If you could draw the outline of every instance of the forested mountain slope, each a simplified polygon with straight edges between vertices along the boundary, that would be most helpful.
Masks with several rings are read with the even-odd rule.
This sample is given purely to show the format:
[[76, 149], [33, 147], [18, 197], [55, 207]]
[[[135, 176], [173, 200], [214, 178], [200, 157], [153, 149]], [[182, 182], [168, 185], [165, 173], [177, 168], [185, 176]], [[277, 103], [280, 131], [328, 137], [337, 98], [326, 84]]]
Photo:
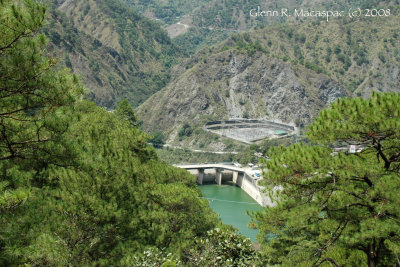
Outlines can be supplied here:
[[166, 85], [169, 79], [168, 71], [176, 56], [180, 54], [179, 50], [171, 41], [164, 30], [156, 23], [140, 15], [118, 0], [90, 1], [50, 0], [48, 4], [49, 22], [44, 32], [50, 37], [53, 54], [58, 57], [68, 67], [81, 74], [85, 85], [90, 91], [89, 98], [102, 106], [113, 108], [122, 98], [127, 98], [131, 104], [135, 106], [141, 103], [154, 93]]
[[[109, 1], [57, 0], [47, 0], [49, 19], [45, 32], [50, 38], [52, 48], [50, 52], [66, 66], [80, 73], [89, 92], [89, 98], [99, 104], [108, 108], [113, 108], [122, 98], [127, 98], [133, 106], [137, 106], [168, 83], [170, 76], [169, 70], [171, 66], [184, 56], [221, 41], [226, 38], [235, 31], [248, 29], [256, 25], [263, 25], [277, 20], [268, 18], [264, 21], [249, 17], [249, 8], [256, 8], [259, 4], [262, 8], [299, 7], [311, 7], [315, 6], [338, 7], [350, 6], [347, 2], [312, 2], [283, 1], [277, 2], [243, 1], [235, 2], [226, 0], [200, 1], [170, 1], [166, 2], [158, 1], [130, 1], [113, 0]], [[184, 15], [191, 27], [187, 33], [178, 37], [172, 42], [158, 21], [150, 21], [159, 18], [168, 25], [181, 21]], [[372, 5], [378, 1], [351, 2], [352, 5]], [[246, 17], [238, 16], [242, 12]], [[144, 15], [153, 19], [148, 19]]]
[[246, 31], [257, 26], [263, 26], [278, 22], [284, 22], [296, 19], [292, 16], [291, 18], [283, 16], [251, 16], [250, 11], [260, 9], [260, 11], [277, 11], [280, 13], [281, 9], [287, 9], [292, 13], [294, 9], [317, 10], [344, 11], [347, 16], [349, 8], [374, 8], [378, 9], [382, 8], [387, 9], [399, 4], [398, 1], [364, 0], [354, 0], [350, 1], [346, 0], [327, 1], [319, 0], [281, 0], [277, 1], [267, 0], [204, 0], [196, 1], [192, 0], [186, 1], [176, 0], [164, 1], [148, 0], [150, 1], [127, 0], [123, 0], [129, 5], [146, 16], [154, 20], [161, 22], [172, 37], [177, 39], [175, 41], [189, 52], [194, 52], [223, 40], [229, 35], [233, 33]]
[[189, 16], [194, 27], [207, 27], [230, 30], [247, 30], [254, 26], [266, 24], [273, 22], [285, 20], [285, 18], [271, 17], [261, 17], [255, 18], [250, 15], [250, 10], [259, 8], [262, 10], [279, 10], [283, 8], [291, 10], [295, 8], [326, 10], [339, 10], [351, 7], [372, 8], [377, 8], [382, 7], [389, 8], [388, 4], [395, 4], [395, 1], [366, 0], [354, 0], [350, 1], [344, 0], [335, 1], [311, 0], [280, 0], [276, 1], [268, 0], [201, 0], [197, 1], [193, 0], [184, 1], [178, 0], [163, 1], [151, 0], [147, 1], [131, 0], [122, 0], [133, 7], [140, 12], [152, 18], [160, 20], [167, 24], [172, 24], [182, 19], [183, 16]]
[[359, 95], [368, 96], [372, 90], [387, 91], [399, 90], [400, 39], [398, 26], [400, 22], [400, 17], [394, 14], [390, 17], [374, 18], [366, 18], [358, 20], [341, 19], [327, 22], [323, 21], [316, 21], [299, 24], [293, 23], [282, 24], [255, 31], [248, 35], [243, 35], [243, 40], [250, 38], [251, 42], [257, 42], [270, 51], [273, 56], [295, 64], [303, 65], [318, 72], [325, 73], [339, 82], [352, 92]]

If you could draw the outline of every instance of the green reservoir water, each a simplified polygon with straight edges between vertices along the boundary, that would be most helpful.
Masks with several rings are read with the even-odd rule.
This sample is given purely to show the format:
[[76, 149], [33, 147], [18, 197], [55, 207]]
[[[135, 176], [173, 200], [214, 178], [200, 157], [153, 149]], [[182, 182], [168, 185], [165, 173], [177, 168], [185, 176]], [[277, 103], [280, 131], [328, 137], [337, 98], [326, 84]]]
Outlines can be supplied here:
[[258, 230], [248, 228], [247, 226], [250, 221], [250, 217], [247, 215], [247, 211], [259, 211], [263, 209], [261, 206], [248, 195], [238, 187], [233, 185], [223, 185], [219, 186], [215, 184], [211, 184], [209, 185], [204, 185], [200, 186], [200, 189], [203, 194], [209, 201], [211, 208], [219, 214], [223, 223], [231, 225], [238, 229], [240, 233], [249, 238], [254, 242], [256, 242], [256, 235], [258, 234]]

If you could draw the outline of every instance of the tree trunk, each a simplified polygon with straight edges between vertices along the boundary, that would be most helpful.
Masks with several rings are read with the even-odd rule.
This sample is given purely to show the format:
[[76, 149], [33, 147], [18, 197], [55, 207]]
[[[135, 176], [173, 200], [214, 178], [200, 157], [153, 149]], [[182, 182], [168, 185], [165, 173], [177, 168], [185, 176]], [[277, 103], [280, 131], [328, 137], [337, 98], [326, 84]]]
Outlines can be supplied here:
[[368, 257], [368, 267], [376, 267], [376, 264], [375, 259], [374, 259], [370, 257]]
[[368, 256], [368, 267], [376, 267], [377, 263], [377, 253], [373, 244], [369, 244], [371, 245], [368, 245], [367, 258]]

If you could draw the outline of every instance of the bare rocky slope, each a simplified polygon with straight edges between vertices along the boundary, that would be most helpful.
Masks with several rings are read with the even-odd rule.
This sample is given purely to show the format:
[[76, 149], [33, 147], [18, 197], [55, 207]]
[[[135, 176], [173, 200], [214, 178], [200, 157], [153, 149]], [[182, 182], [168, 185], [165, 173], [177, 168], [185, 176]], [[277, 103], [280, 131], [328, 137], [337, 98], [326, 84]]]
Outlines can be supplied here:
[[146, 130], [153, 131], [161, 130], [174, 136], [179, 130], [177, 126], [186, 123], [200, 125], [207, 121], [234, 118], [252, 118], [265, 119], [290, 123], [308, 123], [317, 113], [321, 109], [339, 97], [348, 95], [344, 87], [326, 75], [320, 74], [301, 66], [295, 66], [278, 59], [272, 58], [262, 52], [258, 52], [251, 56], [230, 50], [215, 54], [198, 63], [175, 79], [164, 89], [154, 95], [138, 109], [138, 115], [143, 121], [143, 126]]
[[[274, 25], [257, 29], [247, 33], [234, 35], [227, 40], [211, 48], [203, 50], [192, 58], [174, 68], [171, 82], [163, 89], [151, 97], [137, 109], [138, 116], [143, 122], [143, 127], [150, 132], [161, 131], [168, 136], [169, 141], [177, 140], [183, 125], [188, 124], [194, 129], [201, 129], [205, 122], [233, 118], [248, 118], [274, 120], [297, 125], [307, 125], [320, 111], [338, 98], [346, 96], [368, 96], [372, 90], [383, 91], [398, 91], [400, 87], [399, 65], [400, 59], [398, 26], [399, 16], [393, 16], [388, 18], [352, 21], [347, 19], [332, 21], [328, 23], [315, 20]], [[203, 135], [202, 131], [196, 131], [199, 136]]]

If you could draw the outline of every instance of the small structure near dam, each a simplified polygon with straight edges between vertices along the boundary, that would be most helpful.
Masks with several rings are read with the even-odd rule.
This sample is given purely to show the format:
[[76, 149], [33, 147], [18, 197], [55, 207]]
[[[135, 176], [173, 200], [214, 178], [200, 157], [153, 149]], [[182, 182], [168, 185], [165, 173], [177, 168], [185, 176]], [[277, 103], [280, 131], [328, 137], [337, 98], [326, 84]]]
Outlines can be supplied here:
[[182, 168], [187, 170], [197, 177], [197, 182], [200, 186], [204, 183], [216, 183], [220, 185], [224, 182], [230, 181], [247, 193], [251, 197], [258, 203], [263, 207], [267, 206], [272, 206], [274, 205], [269, 197], [263, 194], [261, 187], [257, 185], [257, 181], [252, 178], [250, 174], [246, 172], [246, 169], [230, 165], [218, 164], [194, 164], [192, 165], [174, 165], [177, 167]]
[[217, 121], [207, 122], [203, 128], [208, 131], [249, 144], [251, 144], [266, 138], [272, 139], [292, 135], [296, 129], [294, 126], [289, 125], [270, 121], [247, 119], [230, 119], [232, 120], [221, 121]]

